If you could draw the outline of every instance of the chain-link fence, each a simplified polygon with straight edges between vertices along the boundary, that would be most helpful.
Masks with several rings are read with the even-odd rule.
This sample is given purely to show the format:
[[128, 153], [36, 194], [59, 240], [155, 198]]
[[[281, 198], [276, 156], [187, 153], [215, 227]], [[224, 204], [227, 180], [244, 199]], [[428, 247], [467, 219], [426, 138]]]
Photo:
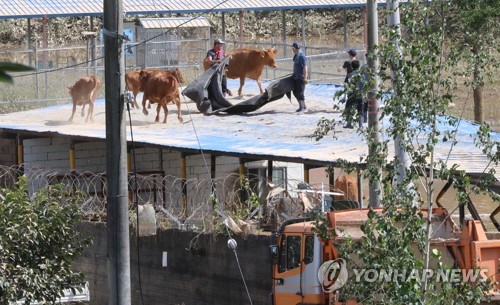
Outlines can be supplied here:
[[[94, 41], [84, 46], [57, 48], [36, 48], [28, 50], [12, 51], [0, 51], [0, 61], [16, 62], [34, 67], [34, 71], [27, 73], [11, 73], [14, 78], [14, 85], [0, 84], [0, 113], [27, 110], [71, 101], [67, 88], [75, 83], [81, 76], [90, 75], [97, 75], [104, 83], [104, 50], [103, 45], [99, 45]], [[180, 68], [188, 84], [203, 72], [203, 60], [206, 55], [206, 48], [211, 45], [211, 41], [204, 39], [194, 39], [172, 40], [165, 36], [163, 41], [156, 40], [143, 43], [131, 43], [126, 45], [125, 66], [127, 70], [146, 68], [171, 69], [176, 67]], [[303, 48], [309, 60], [310, 76], [313, 82], [342, 83], [345, 72], [339, 68], [347, 57], [344, 49], [336, 48], [307, 46]], [[226, 54], [237, 48], [278, 48], [276, 59], [279, 68], [273, 69], [266, 67], [263, 73], [263, 78], [269, 80], [276, 79], [291, 74], [293, 65], [292, 61], [293, 53], [289, 44], [276, 43], [273, 39], [266, 41], [227, 41], [226, 48]], [[158, 52], [159, 47], [168, 45], [175, 49], [174, 57], [171, 52]], [[98, 97], [103, 97], [105, 92], [102, 88]], [[365, 58], [360, 53], [359, 58]], [[362, 50], [362, 45], [358, 49]]]

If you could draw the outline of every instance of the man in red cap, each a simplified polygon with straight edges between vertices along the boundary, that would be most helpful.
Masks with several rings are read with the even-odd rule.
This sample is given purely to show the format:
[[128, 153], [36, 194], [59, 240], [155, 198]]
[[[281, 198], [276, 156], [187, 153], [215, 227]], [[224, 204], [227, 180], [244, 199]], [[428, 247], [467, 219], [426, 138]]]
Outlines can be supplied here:
[[[204, 61], [204, 70], [208, 70], [212, 65], [220, 63], [221, 61], [224, 57], [224, 51], [222, 47], [225, 42], [220, 39], [216, 38], [214, 41], [214, 45], [212, 49], [208, 50], [207, 55]], [[233, 96], [232, 95], [231, 91], [227, 88], [227, 79], [226, 75], [223, 75], [222, 80], [222, 91], [225, 96], [226, 92], [229, 96]]]

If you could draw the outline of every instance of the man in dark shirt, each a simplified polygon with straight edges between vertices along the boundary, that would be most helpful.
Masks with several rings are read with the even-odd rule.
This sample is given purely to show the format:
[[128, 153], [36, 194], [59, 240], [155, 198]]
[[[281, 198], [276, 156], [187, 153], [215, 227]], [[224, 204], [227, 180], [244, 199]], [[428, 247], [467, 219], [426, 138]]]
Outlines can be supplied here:
[[[207, 55], [204, 61], [204, 70], [208, 70], [212, 65], [220, 63], [221, 61], [224, 57], [224, 51], [222, 47], [225, 42], [220, 39], [215, 39], [214, 41], [214, 45], [212, 49], [208, 50]], [[227, 88], [227, 79], [226, 75], [223, 75], [222, 80], [222, 91], [225, 96], [226, 92], [229, 96], [233, 96], [232, 95], [231, 91]]]
[[292, 45], [292, 49], [294, 53], [293, 61], [294, 63], [293, 70], [294, 88], [293, 93], [299, 104], [299, 108], [295, 111], [300, 114], [306, 111], [305, 98], [304, 94], [305, 86], [308, 76], [308, 71], [307, 60], [304, 54], [300, 49], [300, 45], [295, 41]]
[[[352, 71], [346, 76], [346, 82], [349, 84], [354, 84], [355, 86], [352, 92], [349, 92], [345, 107], [347, 124], [342, 127], [346, 128], [354, 128], [352, 121], [357, 117], [362, 114], [362, 109], [363, 105], [362, 101], [363, 81], [360, 76], [356, 77], [355, 76], [359, 75], [360, 62], [357, 59], [351, 62], [352, 67]], [[357, 115], [355, 110], [353, 109], [357, 109]]]

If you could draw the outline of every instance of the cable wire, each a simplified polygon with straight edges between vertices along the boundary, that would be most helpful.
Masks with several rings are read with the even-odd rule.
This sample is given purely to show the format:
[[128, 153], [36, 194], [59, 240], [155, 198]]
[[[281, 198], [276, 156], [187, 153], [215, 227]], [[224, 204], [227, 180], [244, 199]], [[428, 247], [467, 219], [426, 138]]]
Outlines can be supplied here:
[[[239, 270], [241, 276], [245, 287], [250, 304], [250, 305], [254, 305], [253, 304], [245, 278], [242, 271], [238, 256], [236, 251], [236, 247], [233, 249], [232, 249], [235, 255], [236, 260]], [[226, 228], [229, 238], [232, 239], [228, 226], [226, 224]]]
[[133, 164], [134, 186], [134, 204], [136, 207], [136, 216], [137, 222], [136, 226], [137, 244], [137, 263], [139, 284], [139, 288], [141, 299], [142, 304], [144, 305], [143, 292], [142, 286], [140, 258], [140, 238], [139, 234], [140, 230], [139, 212], [138, 195], [137, 172], [136, 160], [135, 145], [133, 134], [133, 127], [130, 108], [130, 104], [128, 101], [126, 102], [128, 115], [129, 117], [129, 122], [131, 139], [132, 159]]

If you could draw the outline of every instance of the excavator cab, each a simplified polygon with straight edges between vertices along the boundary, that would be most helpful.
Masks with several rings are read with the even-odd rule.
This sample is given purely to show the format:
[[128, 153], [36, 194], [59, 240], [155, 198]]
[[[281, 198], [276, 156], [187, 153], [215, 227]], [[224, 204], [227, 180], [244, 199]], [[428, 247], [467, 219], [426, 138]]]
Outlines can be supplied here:
[[324, 294], [317, 274], [322, 262], [322, 249], [321, 242], [317, 236], [311, 231], [311, 223], [306, 219], [299, 219], [287, 222], [283, 227], [284, 231], [279, 233], [278, 242], [275, 253], [275, 259], [273, 259], [273, 304], [324, 304]]

